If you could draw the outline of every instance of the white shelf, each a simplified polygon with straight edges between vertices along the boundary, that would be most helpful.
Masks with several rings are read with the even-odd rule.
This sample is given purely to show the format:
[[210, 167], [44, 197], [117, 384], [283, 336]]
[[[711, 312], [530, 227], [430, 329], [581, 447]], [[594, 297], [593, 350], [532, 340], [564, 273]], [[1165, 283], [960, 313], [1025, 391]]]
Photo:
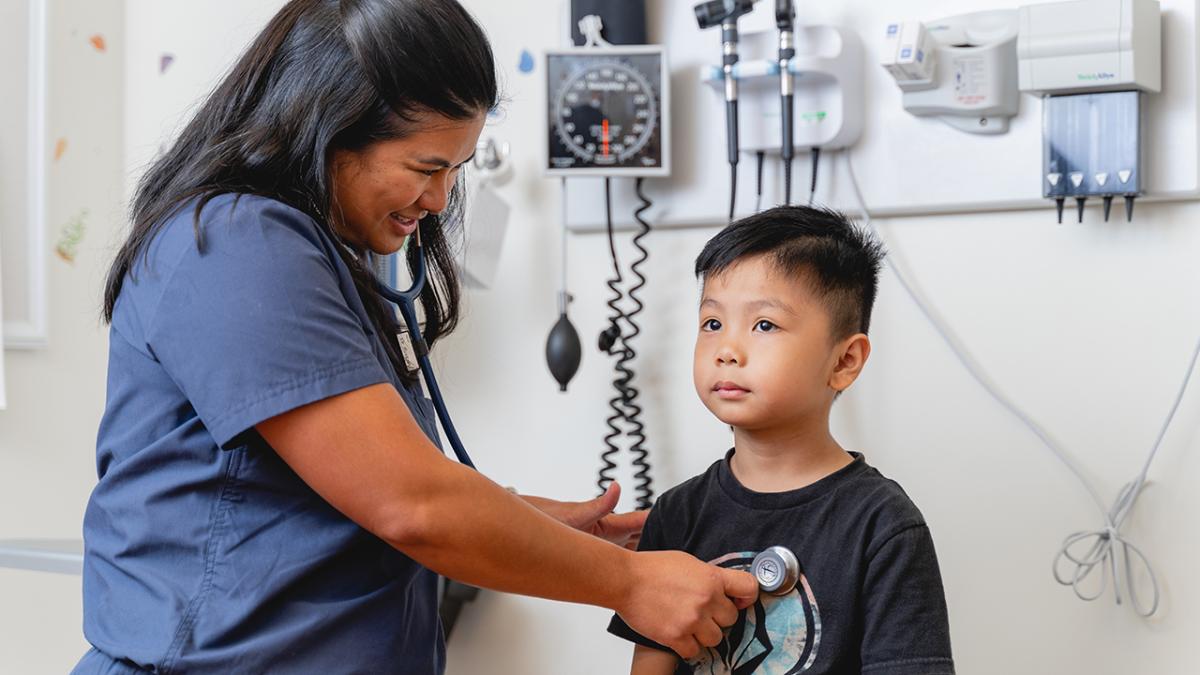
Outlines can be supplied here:
[[79, 540], [0, 540], [0, 568], [16, 569], [74, 575], [81, 575], [83, 562], [83, 542]]

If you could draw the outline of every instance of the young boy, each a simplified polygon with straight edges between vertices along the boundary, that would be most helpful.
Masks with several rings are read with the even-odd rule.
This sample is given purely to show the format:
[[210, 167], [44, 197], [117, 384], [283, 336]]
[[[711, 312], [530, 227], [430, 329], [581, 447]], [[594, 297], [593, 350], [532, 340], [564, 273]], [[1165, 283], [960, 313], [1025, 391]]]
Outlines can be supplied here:
[[883, 252], [879, 242], [834, 211], [782, 206], [732, 224], [710, 240], [696, 261], [696, 273], [703, 283], [694, 364], [695, 387], [706, 408], [733, 429], [734, 447], [706, 472], [664, 493], [650, 512], [639, 546], [643, 550], [679, 549], [720, 566], [748, 569], [757, 553], [775, 545], [791, 549], [800, 564], [798, 584], [782, 597], [763, 593], [724, 634], [724, 642], [688, 662], [632, 631], [618, 615], [610, 623], [609, 632], [635, 642], [633, 675], [790, 674], [953, 675], [945, 596], [931, 536], [920, 512], [899, 485], [866, 463], [862, 454], [845, 452], [829, 432], [829, 414], [835, 398], [855, 381], [869, 357], [868, 327]]

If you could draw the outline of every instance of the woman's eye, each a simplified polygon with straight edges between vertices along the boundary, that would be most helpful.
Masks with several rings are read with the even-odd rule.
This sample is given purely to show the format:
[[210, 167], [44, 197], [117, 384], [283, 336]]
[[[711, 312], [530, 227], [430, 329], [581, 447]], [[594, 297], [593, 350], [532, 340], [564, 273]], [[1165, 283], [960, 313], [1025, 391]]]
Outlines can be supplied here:
[[433, 170], [419, 170], [419, 172], [428, 177], [432, 177], [437, 174], [440, 169], [435, 169]]
[[776, 329], [776, 325], [771, 322], [767, 320], [760, 320], [755, 324], [755, 329], [762, 332], [770, 332]]
[[708, 331], [715, 331], [721, 329], [721, 324], [718, 320], [714, 319], [706, 319], [702, 324], [702, 329]]

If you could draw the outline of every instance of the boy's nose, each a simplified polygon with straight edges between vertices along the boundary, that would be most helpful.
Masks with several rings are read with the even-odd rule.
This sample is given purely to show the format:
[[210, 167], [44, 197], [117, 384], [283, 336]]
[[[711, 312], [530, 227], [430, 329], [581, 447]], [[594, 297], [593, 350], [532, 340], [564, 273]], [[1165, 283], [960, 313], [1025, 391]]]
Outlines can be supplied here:
[[738, 365], [744, 360], [736, 349], [731, 346], [724, 346], [717, 352], [716, 359], [718, 365]]

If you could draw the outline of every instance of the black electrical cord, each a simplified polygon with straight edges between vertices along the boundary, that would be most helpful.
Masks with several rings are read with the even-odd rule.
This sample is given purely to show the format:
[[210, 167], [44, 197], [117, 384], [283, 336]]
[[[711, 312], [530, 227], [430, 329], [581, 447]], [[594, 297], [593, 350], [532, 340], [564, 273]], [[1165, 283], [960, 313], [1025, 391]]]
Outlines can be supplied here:
[[726, 130], [728, 153], [731, 174], [729, 220], [733, 221], [736, 210], [737, 166], [739, 160], [738, 117], [738, 83], [735, 71], [739, 58], [737, 47], [739, 42], [738, 25], [739, 18], [753, 11], [756, 0], [708, 0], [695, 5], [694, 9], [699, 27], [703, 30], [720, 25], [722, 33], [722, 74], [726, 106]]
[[818, 175], [820, 152], [819, 146], [812, 149], [812, 167], [811, 174], [810, 193], [808, 202], [808, 206], [812, 207], [814, 203], [818, 182]]
[[762, 208], [763, 184], [765, 159], [766, 151], [757, 151], [756, 156], [757, 163], [756, 172], [757, 180], [755, 213], [761, 212]]
[[730, 197], [729, 222], [733, 221], [735, 217], [737, 189], [738, 167], [738, 142], [738, 101], [727, 101], [727, 125], [728, 159], [730, 167]]
[[635, 322], [635, 317], [643, 311], [644, 305], [636, 294], [646, 285], [646, 278], [639, 269], [649, 259], [649, 251], [641, 242], [649, 233], [652, 227], [641, 215], [651, 208], [652, 203], [643, 193], [643, 178], [636, 178], [635, 191], [641, 203], [633, 214], [640, 227], [632, 242], [641, 255], [631, 264], [630, 273], [637, 281], [627, 290], [627, 295], [634, 305], [634, 309], [624, 317], [630, 328], [630, 332], [622, 337], [624, 352], [617, 365], [618, 370], [626, 376], [623, 382], [624, 404], [627, 413], [628, 435], [631, 439], [630, 452], [633, 457], [631, 464], [634, 469], [634, 487], [639, 510], [652, 507], [654, 495], [647, 450], [643, 447], [646, 439], [641, 417], [642, 409], [636, 401], [641, 392], [632, 384], [635, 374], [630, 365], [637, 355], [632, 343], [641, 332], [640, 326]]
[[[641, 216], [653, 205], [643, 192], [643, 179], [637, 179], [635, 190], [641, 203], [633, 216], [641, 227], [632, 244], [641, 255], [631, 264], [630, 273], [636, 280], [626, 294], [635, 307], [628, 314], [619, 307], [623, 296], [619, 286], [623, 280], [616, 251], [612, 209], [611, 178], [605, 178], [606, 227], [610, 254], [613, 265], [613, 276], [605, 282], [612, 293], [606, 304], [611, 310], [609, 327], [599, 336], [599, 347], [603, 352], [617, 356], [614, 366], [615, 377], [612, 382], [617, 394], [607, 401], [611, 412], [605, 421], [609, 431], [603, 439], [606, 448], [601, 454], [602, 467], [599, 472], [597, 486], [602, 494], [613, 480], [617, 465], [614, 460], [620, 449], [615, 440], [625, 434], [631, 441], [629, 448], [632, 459], [634, 488], [639, 510], [652, 507], [654, 496], [646, 447], [645, 424], [640, 420], [643, 410], [637, 401], [641, 391], [633, 384], [635, 373], [631, 366], [637, 355], [632, 342], [642, 331], [635, 319], [645, 308], [637, 294], [646, 284], [646, 278], [640, 269], [649, 258], [649, 251], [641, 241], [651, 230], [650, 224]], [[630, 332], [622, 334], [620, 325], [622, 321], [628, 324]], [[617, 421], [623, 421], [626, 429], [624, 433]]]
[[784, 204], [790, 206], [792, 199], [792, 170], [793, 162], [791, 157], [785, 157], [783, 160], [784, 184], [785, 188], [785, 195]]
[[[607, 234], [611, 258], [613, 265], [613, 276], [605, 282], [612, 294], [606, 304], [611, 310], [609, 326], [601, 334], [598, 341], [600, 350], [609, 354], [613, 354], [617, 340], [621, 338], [619, 322], [625, 316], [618, 304], [622, 298], [620, 287], [622, 277], [615, 246], [612, 212], [611, 179], [605, 177], [605, 195]], [[612, 459], [618, 454], [620, 449], [614, 441], [624, 433], [616, 421], [625, 419], [626, 414], [622, 405], [625, 398], [620, 376], [612, 382], [618, 391], [617, 395], [609, 399], [607, 403], [612, 413], [604, 420], [609, 430], [603, 439], [606, 449], [601, 454], [600, 458], [603, 465], [598, 473], [597, 487], [602, 495], [615, 478], [614, 473], [618, 465]]]
[[778, 61], [780, 80], [781, 121], [781, 156], [783, 161], [785, 193], [784, 204], [790, 206], [792, 202], [792, 166], [794, 154], [794, 76], [791, 70], [791, 62], [795, 55], [794, 34], [795, 10], [793, 0], [777, 0], [775, 9], [776, 21], [779, 32]]

